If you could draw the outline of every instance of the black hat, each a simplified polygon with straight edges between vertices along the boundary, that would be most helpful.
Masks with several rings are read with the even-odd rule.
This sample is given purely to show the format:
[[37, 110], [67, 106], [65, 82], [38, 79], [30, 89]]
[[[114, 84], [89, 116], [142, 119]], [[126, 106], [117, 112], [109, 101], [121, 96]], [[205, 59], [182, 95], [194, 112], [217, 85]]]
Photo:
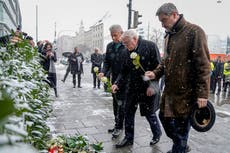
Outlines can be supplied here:
[[191, 122], [190, 120], [191, 125], [196, 131], [201, 132], [205, 132], [211, 129], [215, 122], [216, 114], [215, 115], [215, 110], [213, 106], [209, 100], [208, 99], [207, 106], [203, 108], [198, 108], [198, 104], [196, 104], [193, 108], [191, 115]]

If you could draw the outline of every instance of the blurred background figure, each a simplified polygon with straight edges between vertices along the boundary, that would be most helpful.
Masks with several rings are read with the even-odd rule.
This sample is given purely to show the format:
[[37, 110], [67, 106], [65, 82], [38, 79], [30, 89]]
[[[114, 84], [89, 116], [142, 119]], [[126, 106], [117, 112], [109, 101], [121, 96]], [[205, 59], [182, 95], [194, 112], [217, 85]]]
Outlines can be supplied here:
[[76, 86], [76, 74], [78, 77], [78, 88], [82, 88], [81, 85], [81, 75], [83, 72], [83, 64], [82, 64], [84, 60], [84, 58], [82, 54], [82, 53], [79, 52], [77, 47], [75, 47], [74, 50], [73, 54], [71, 55], [69, 59], [70, 67], [71, 74], [73, 75], [73, 88], [77, 87]]
[[[95, 71], [94, 73], [94, 67], [98, 67], [98, 74], [101, 70], [101, 68], [103, 60], [103, 56], [100, 52], [99, 54], [99, 50], [100, 49], [96, 48], [95, 47], [94, 52], [95, 53], [91, 54], [91, 59], [92, 65], [91, 72], [93, 75], [93, 88], [97, 88], [95, 87], [97, 86], [99, 90], [100, 88], [100, 80], [101, 79], [97, 78]], [[97, 85], [96, 84], [97, 81]]]

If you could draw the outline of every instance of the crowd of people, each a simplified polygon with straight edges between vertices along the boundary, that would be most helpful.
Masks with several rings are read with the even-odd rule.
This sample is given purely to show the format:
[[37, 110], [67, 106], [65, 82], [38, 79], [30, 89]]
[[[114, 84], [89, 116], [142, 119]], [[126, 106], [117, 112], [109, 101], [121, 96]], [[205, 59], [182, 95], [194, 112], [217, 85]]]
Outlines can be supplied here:
[[[160, 123], [161, 123], [167, 136], [172, 140], [173, 144], [172, 149], [166, 153], [185, 153], [191, 151], [187, 143], [188, 142], [190, 127], [190, 114], [196, 103], [199, 108], [206, 107], [210, 89], [213, 94], [216, 89], [216, 84], [218, 83], [218, 95], [221, 90], [221, 80], [224, 80], [223, 91], [226, 91], [230, 84], [230, 61], [222, 62], [219, 57], [215, 62], [211, 62], [211, 66], [206, 36], [205, 32], [198, 26], [187, 21], [183, 15], [179, 13], [175, 5], [171, 3], [165, 3], [156, 10], [156, 15], [166, 31], [164, 49], [164, 57], [161, 59], [157, 45], [153, 42], [141, 38], [133, 28], [123, 32], [121, 25], [115, 24], [109, 28], [112, 40], [107, 46], [105, 54], [101, 54], [99, 49], [95, 48], [91, 56], [92, 67], [91, 71], [93, 78], [93, 88], [100, 88], [101, 84], [101, 78], [105, 76], [111, 80], [112, 90], [114, 121], [114, 126], [107, 130], [114, 139], [121, 135], [124, 128], [125, 134], [123, 139], [115, 145], [119, 148], [134, 144], [135, 114], [139, 105], [141, 116], [144, 116], [148, 122], [152, 133], [152, 138], [149, 145], [154, 145], [159, 142], [162, 134]], [[57, 82], [55, 66], [54, 62], [57, 61], [56, 53], [52, 47], [51, 42], [37, 42], [38, 50], [42, 56], [41, 64], [48, 75], [49, 84], [54, 90], [56, 98], [58, 96], [57, 89]], [[81, 82], [81, 76], [83, 72], [83, 64], [84, 58], [82, 53], [75, 47], [73, 52], [68, 58], [68, 65], [64, 77], [61, 81], [65, 82], [69, 73], [72, 73], [73, 87], [76, 88], [76, 77], [78, 78], [77, 87], [82, 89]], [[161, 77], [164, 77], [164, 89], [162, 94], [158, 82]], [[93, 70], [96, 66], [98, 69], [98, 73]], [[159, 110], [159, 121], [156, 111]]]
[[[223, 60], [219, 55], [215, 61], [211, 61], [211, 77], [210, 88], [211, 94], [212, 94], [220, 95], [221, 89], [224, 93], [228, 91], [227, 90], [227, 88], [229, 93], [230, 91], [230, 60], [226, 59], [228, 58], [226, 56]], [[217, 88], [217, 92], [216, 92], [216, 88]]]

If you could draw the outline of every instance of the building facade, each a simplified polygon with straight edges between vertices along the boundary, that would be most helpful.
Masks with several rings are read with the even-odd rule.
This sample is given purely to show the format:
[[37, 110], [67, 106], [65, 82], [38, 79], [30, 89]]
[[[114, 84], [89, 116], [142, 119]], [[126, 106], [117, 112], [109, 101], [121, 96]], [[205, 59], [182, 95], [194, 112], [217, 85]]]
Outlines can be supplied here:
[[64, 52], [67, 51], [72, 50], [77, 46], [84, 56], [89, 58], [93, 51], [95, 47], [99, 48], [102, 52], [105, 50], [104, 41], [104, 24], [102, 23], [98, 23], [90, 27], [89, 30], [85, 31], [84, 26], [82, 20], [79, 28], [79, 32], [76, 32], [76, 35], [73, 37], [69, 36], [68, 38], [67, 36], [63, 37], [62, 36], [57, 39], [57, 45], [58, 51], [60, 55]]
[[11, 33], [11, 30], [16, 30], [20, 25], [20, 27], [22, 26], [21, 22], [22, 23], [21, 13], [20, 9], [19, 2], [18, 0], [0, 0], [0, 36], [3, 36]]

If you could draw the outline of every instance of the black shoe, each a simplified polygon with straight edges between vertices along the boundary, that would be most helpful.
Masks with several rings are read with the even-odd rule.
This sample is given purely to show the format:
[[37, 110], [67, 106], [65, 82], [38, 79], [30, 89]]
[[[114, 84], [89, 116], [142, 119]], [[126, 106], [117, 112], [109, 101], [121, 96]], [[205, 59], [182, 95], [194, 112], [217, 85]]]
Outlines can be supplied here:
[[64, 84], [65, 80], [64, 79], [60, 81], [62, 81]]
[[80, 86], [78, 86], [78, 88], [83, 88]]
[[98, 86], [98, 89], [100, 89], [100, 86]]
[[115, 128], [111, 129], [108, 129], [108, 133], [113, 133], [113, 132]]
[[112, 138], [116, 138], [120, 136], [119, 135], [122, 133], [122, 129], [114, 129], [114, 131], [112, 133]]
[[156, 138], [154, 138], [150, 141], [150, 145], [154, 145], [160, 141], [160, 136]]
[[[188, 144], [186, 147], [186, 153], [190, 152], [191, 150], [190, 146]], [[170, 150], [166, 153], [172, 153], [172, 150]]]
[[92, 87], [95, 88], [96, 88], [96, 86]]
[[73, 87], [74, 88], [76, 88], [75, 84]]
[[125, 137], [122, 141], [117, 144], [116, 143], [116, 148], [120, 148], [125, 147], [131, 145], [133, 145], [133, 140], [130, 140], [126, 138]]

